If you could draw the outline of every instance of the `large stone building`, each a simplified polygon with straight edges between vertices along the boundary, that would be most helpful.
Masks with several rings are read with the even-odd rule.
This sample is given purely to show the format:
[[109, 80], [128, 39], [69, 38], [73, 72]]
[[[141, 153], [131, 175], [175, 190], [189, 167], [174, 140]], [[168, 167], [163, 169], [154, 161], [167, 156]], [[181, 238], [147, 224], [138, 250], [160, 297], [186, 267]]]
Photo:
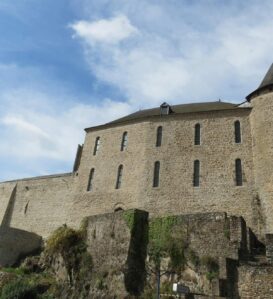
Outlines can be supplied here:
[[170, 106], [165, 103], [157, 108], [140, 111], [106, 124], [85, 129], [86, 135], [84, 145], [79, 147], [72, 173], [24, 179], [0, 183], [0, 221], [4, 227], [11, 227], [34, 232], [46, 238], [54, 229], [65, 223], [77, 227], [83, 217], [110, 212], [121, 209], [136, 208], [146, 210], [153, 216], [158, 215], [181, 214], [204, 212], [226, 212], [231, 215], [243, 216], [250, 228], [263, 239], [264, 233], [273, 233], [273, 64], [258, 89], [247, 96], [247, 101], [240, 105], [222, 102], [213, 102]]

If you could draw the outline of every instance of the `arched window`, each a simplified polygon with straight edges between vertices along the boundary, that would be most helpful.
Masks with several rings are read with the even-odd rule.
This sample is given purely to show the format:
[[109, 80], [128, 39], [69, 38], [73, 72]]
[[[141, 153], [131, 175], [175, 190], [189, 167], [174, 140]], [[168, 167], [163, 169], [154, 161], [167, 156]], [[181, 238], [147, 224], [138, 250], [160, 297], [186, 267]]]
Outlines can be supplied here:
[[235, 164], [236, 180], [236, 186], [241, 186], [243, 185], [242, 174], [242, 166], [241, 159], [236, 159]]
[[195, 125], [195, 129], [194, 144], [196, 145], [200, 145], [201, 133], [201, 127], [199, 123]]
[[159, 126], [157, 129], [156, 144], [157, 147], [160, 147], [162, 142], [162, 130], [163, 132], [162, 126]]
[[93, 185], [94, 175], [95, 170], [93, 167], [90, 171], [89, 178], [88, 182], [87, 191], [91, 191], [93, 189]]
[[126, 132], [124, 132], [122, 138], [121, 147], [121, 151], [125, 151], [123, 150], [126, 149], [128, 142], [128, 133]]
[[236, 120], [234, 124], [235, 136], [235, 143], [241, 143], [241, 132], [240, 123], [237, 119], [237, 122]]
[[198, 187], [200, 184], [200, 162], [199, 160], [195, 160], [194, 162], [194, 166], [193, 181], [193, 185], [194, 187]]
[[160, 168], [160, 162], [158, 161], [156, 161], [154, 165], [154, 172], [153, 183], [153, 187], [158, 187], [159, 185]]
[[123, 165], [120, 165], [118, 169], [117, 178], [116, 185], [116, 189], [118, 189], [122, 186], [121, 185], [123, 170]]
[[100, 137], [97, 137], [95, 143], [93, 154], [94, 155], [96, 155], [99, 149], [100, 145]]

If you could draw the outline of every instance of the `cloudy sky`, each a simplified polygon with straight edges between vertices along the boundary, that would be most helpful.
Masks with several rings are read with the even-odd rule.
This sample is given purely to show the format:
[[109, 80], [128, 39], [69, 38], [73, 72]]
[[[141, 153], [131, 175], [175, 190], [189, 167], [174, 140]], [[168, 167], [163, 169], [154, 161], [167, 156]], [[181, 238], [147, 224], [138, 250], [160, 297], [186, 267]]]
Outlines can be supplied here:
[[83, 128], [103, 123], [137, 110], [155, 106], [167, 100], [170, 104], [221, 100], [241, 103], [247, 94], [257, 87], [273, 60], [273, 0], [229, 0], [225, 1], [213, 0], [46, 0], [0, 0], [0, 181], [18, 178], [71, 171], [76, 150], [77, 144], [83, 142], [84, 135]]

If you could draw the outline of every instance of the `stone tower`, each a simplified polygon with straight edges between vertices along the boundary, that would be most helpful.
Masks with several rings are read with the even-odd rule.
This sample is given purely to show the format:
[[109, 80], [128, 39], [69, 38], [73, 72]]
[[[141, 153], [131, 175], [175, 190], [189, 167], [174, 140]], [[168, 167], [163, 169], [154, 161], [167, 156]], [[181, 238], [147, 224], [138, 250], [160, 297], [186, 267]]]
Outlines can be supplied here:
[[261, 222], [260, 226], [264, 228], [265, 233], [273, 231], [273, 216], [272, 218], [273, 210], [273, 64], [272, 64], [262, 82], [258, 88], [246, 97], [253, 107], [250, 119], [252, 133], [253, 147], [253, 155], [254, 171], [257, 199], [260, 204], [264, 214], [265, 226]]

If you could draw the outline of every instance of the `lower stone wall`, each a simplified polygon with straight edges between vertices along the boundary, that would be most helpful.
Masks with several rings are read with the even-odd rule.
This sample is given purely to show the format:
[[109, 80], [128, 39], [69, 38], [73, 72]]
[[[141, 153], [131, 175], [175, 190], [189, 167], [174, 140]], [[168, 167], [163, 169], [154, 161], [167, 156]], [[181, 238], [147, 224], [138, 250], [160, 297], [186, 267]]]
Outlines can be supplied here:
[[254, 266], [246, 265], [238, 268], [238, 282], [239, 298], [246, 299], [273, 299], [273, 267], [268, 265], [260, 266]]
[[146, 211], [133, 210], [124, 211], [113, 213], [100, 215], [87, 218], [87, 240], [88, 250], [92, 256], [95, 285], [97, 281], [101, 281], [101, 284], [105, 286], [95, 290], [91, 288], [90, 298], [127, 298], [126, 296], [139, 296], [143, 291], [146, 277], [145, 272], [145, 264], [147, 244], [148, 214]]
[[[162, 286], [171, 285], [174, 281], [189, 287], [192, 293], [200, 293], [205, 295], [222, 296], [233, 293], [233, 285], [229, 285], [230, 276], [230, 260], [235, 261], [231, 263], [236, 267], [241, 252], [246, 252], [247, 240], [245, 236], [246, 227], [242, 217], [229, 217], [224, 213], [209, 213], [173, 216], [158, 218], [150, 218], [148, 224], [148, 212], [136, 210], [128, 210], [119, 212], [87, 217], [87, 238], [88, 250], [92, 257], [94, 276], [104, 287], [103, 291], [93, 289], [92, 298], [102, 298], [103, 294], [115, 294], [120, 298], [126, 295], [135, 295], [147, 290], [150, 284], [155, 289], [156, 283], [155, 276], [149, 269], [155, 270], [153, 261], [150, 255], [151, 244], [158, 244], [151, 250], [164, 249], [164, 241], [168, 245], [175, 241], [178, 249], [186, 245], [182, 264], [176, 268], [175, 273], [162, 275]], [[209, 274], [204, 263], [215, 261], [219, 268], [212, 282], [207, 278]], [[170, 259], [166, 251], [163, 255], [161, 265], [162, 269], [169, 269]], [[151, 294], [155, 293], [154, 289], [150, 289]]]
[[199, 256], [209, 256], [217, 258], [223, 258], [238, 259], [240, 251], [245, 251], [245, 254], [247, 254], [246, 226], [244, 221], [241, 217], [229, 216], [225, 213], [202, 213], [198, 214], [195, 214], [176, 216], [183, 221], [188, 233], [188, 241], [190, 244], [192, 249], [194, 249]]

